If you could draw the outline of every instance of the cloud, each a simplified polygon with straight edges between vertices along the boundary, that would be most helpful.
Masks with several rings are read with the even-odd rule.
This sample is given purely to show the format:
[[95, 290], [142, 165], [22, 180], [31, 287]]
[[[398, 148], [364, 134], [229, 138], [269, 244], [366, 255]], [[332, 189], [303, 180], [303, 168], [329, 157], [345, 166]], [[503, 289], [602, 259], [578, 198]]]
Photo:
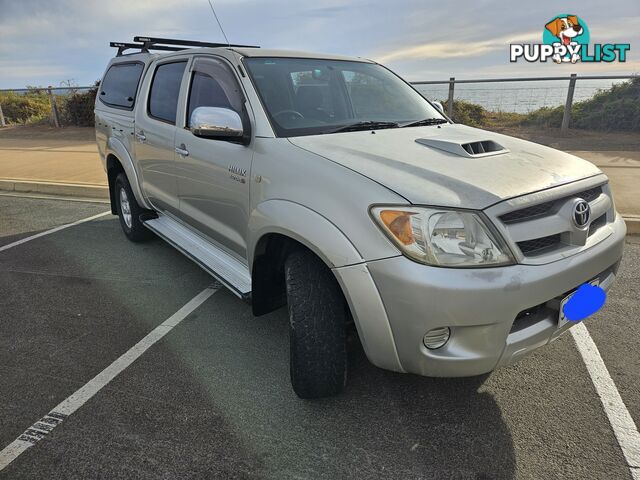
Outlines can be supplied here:
[[49, 79], [59, 77], [65, 77], [74, 73], [69, 71], [67, 67], [52, 63], [40, 63], [35, 65], [28, 62], [8, 61], [0, 61], [0, 69], [3, 78], [12, 79], [33, 78], [34, 80]]
[[539, 31], [513, 36], [504, 36], [482, 41], [460, 41], [432, 42], [421, 45], [408, 48], [402, 48], [375, 56], [373, 57], [381, 63], [400, 60], [415, 59], [435, 59], [468, 57], [482, 55], [486, 54], [490, 52], [503, 49], [511, 43], [524, 43], [539, 40], [541, 35]]
[[[295, 0], [212, 0], [229, 39], [233, 42], [261, 45], [267, 47], [335, 53], [372, 58], [387, 64], [400, 74], [412, 78], [443, 78], [476, 75], [480, 72], [517, 72], [526, 70], [529, 74], [549, 74], [553, 69], [547, 64], [521, 66], [508, 64], [508, 43], [539, 41], [544, 23], [558, 11], [547, 3], [539, 2], [528, 5], [526, 13], [515, 16], [512, 0], [456, 0], [455, 5], [441, 0], [401, 0], [394, 3], [384, 0], [328, 0], [312, 3]], [[215, 42], [224, 40], [205, 0], [0, 0], [0, 88], [19, 87], [38, 82], [55, 85], [70, 77], [82, 84], [90, 84], [101, 75], [107, 62], [115, 52], [107, 46], [109, 41], [130, 41], [134, 35], [182, 38]], [[632, 43], [627, 72], [639, 57], [635, 49], [640, 36], [636, 27], [640, 19], [640, 3], [636, 0], [618, 0], [603, 8], [601, 2], [584, 0], [562, 7], [575, 11], [588, 21], [593, 41], [628, 41]], [[594, 72], [624, 71], [626, 64], [600, 64]]]

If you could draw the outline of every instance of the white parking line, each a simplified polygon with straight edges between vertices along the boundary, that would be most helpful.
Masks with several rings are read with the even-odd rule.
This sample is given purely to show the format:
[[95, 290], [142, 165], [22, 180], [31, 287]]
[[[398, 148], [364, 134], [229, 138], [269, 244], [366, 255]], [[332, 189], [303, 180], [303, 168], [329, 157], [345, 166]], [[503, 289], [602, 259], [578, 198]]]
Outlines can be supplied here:
[[570, 330], [588, 371], [622, 451], [634, 480], [640, 480], [640, 434], [619, 393], [606, 367], [597, 347], [584, 324], [580, 323]]
[[63, 230], [67, 228], [75, 226], [107, 215], [112, 212], [108, 211], [83, 219], [79, 220], [75, 222], [59, 226], [49, 230], [30, 236], [9, 244], [0, 247], [0, 252], [4, 251], [17, 246], [38, 238]]
[[154, 344], [168, 333], [219, 289], [221, 285], [217, 284], [203, 290], [175, 313], [148, 334], [141, 340], [86, 384], [58, 405], [46, 415], [36, 422], [15, 440], [0, 452], [0, 472], [25, 451], [43, 438], [90, 399], [119, 374], [129, 366]]

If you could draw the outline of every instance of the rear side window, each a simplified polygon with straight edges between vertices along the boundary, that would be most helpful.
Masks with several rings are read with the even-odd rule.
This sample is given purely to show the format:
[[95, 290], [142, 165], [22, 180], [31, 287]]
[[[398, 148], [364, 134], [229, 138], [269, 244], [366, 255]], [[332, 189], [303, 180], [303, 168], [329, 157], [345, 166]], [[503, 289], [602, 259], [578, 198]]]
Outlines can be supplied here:
[[100, 100], [107, 105], [121, 108], [132, 109], [134, 104], [138, 85], [144, 67], [143, 63], [132, 63], [114, 64], [108, 70], [105, 75], [101, 85]]
[[170, 123], [175, 124], [176, 120], [177, 105], [181, 82], [187, 61], [185, 61], [163, 64], [157, 67], [153, 78], [149, 95], [148, 110], [149, 115], [157, 119]]

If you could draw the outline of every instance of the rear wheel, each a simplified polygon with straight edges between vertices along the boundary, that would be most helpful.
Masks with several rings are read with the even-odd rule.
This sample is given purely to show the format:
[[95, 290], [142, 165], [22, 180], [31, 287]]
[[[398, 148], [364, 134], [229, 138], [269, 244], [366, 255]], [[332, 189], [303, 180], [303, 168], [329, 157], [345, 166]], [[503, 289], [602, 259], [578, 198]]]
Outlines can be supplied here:
[[140, 242], [152, 238], [152, 232], [145, 227], [140, 220], [139, 216], [147, 211], [139, 206], [134, 196], [128, 180], [124, 173], [120, 173], [117, 177], [114, 184], [114, 195], [117, 213], [119, 217], [122, 229], [128, 239], [134, 242]]
[[346, 384], [347, 373], [346, 322], [346, 310], [344, 298], [339, 285], [330, 269], [312, 252], [304, 250], [291, 253], [285, 263], [286, 288], [289, 314], [290, 352], [290, 372], [293, 389], [300, 398], [316, 398], [334, 395], [341, 392]]

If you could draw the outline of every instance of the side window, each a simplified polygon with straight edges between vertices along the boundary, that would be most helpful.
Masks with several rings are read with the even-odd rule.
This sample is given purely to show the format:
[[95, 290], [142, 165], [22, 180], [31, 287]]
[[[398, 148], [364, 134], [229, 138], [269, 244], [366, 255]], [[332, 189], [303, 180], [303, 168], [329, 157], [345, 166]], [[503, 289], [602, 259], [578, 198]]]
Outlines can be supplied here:
[[181, 61], [172, 63], [164, 64], [158, 66], [155, 72], [150, 89], [148, 104], [148, 112], [150, 116], [170, 123], [175, 124], [179, 92], [183, 75], [187, 61]]
[[134, 104], [138, 85], [144, 66], [142, 63], [123, 63], [121, 64], [115, 64], [110, 67], [102, 80], [99, 99], [107, 105], [122, 108], [132, 109]]
[[244, 97], [236, 80], [233, 74], [229, 69], [226, 64], [218, 60], [209, 58], [197, 58], [194, 63], [188, 102], [187, 117], [187, 127], [190, 126], [190, 119], [191, 115], [196, 108], [204, 106], [227, 108], [233, 110], [242, 116], [242, 108], [244, 101]]

